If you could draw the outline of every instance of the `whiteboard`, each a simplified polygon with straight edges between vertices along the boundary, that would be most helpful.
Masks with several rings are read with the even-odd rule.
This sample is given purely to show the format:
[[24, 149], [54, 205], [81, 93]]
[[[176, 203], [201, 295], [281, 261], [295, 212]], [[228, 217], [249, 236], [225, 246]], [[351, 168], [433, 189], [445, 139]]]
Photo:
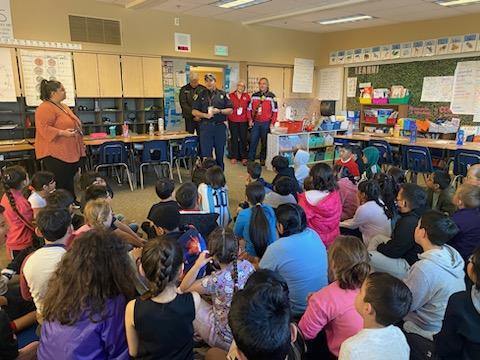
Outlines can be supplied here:
[[38, 106], [42, 101], [40, 98], [40, 84], [43, 79], [60, 81], [63, 85], [66, 91], [66, 98], [63, 102], [69, 106], [75, 106], [75, 95], [74, 80], [72, 64], [72, 57], [71, 53], [65, 52], [60, 52], [36, 50], [28, 50], [20, 49], [20, 61], [22, 72], [22, 76], [26, 102], [27, 106]]
[[0, 102], [17, 102], [16, 93], [14, 77], [14, 73], [12, 63], [12, 57], [11, 52], [9, 48], [0, 48]]
[[320, 73], [318, 78], [319, 84], [319, 91], [318, 98], [321, 100], [340, 100], [342, 96], [343, 88], [343, 83], [344, 67], [336, 67], [334, 68], [330, 68], [320, 69]]
[[464, 62], [459, 62], [456, 67], [454, 80], [452, 101], [450, 107], [453, 114], [464, 114], [468, 115], [477, 113], [480, 106], [479, 102], [480, 100], [479, 93], [480, 95], [480, 61], [468, 61]]
[[314, 60], [309, 59], [295, 58], [294, 63], [294, 70], [293, 79], [292, 92], [297, 93], [312, 93], [313, 89], [314, 65]]
[[424, 77], [423, 82], [421, 101], [424, 102], [451, 102], [452, 98], [453, 85], [454, 81], [454, 76], [438, 76], [436, 77]]

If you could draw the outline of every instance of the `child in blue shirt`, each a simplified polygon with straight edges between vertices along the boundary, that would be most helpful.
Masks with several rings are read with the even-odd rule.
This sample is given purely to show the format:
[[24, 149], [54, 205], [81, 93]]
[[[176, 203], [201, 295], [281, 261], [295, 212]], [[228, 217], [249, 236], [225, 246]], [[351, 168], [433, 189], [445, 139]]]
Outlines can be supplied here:
[[260, 182], [256, 181], [247, 185], [246, 190], [246, 194], [247, 200], [251, 207], [241, 210], [238, 215], [234, 228], [234, 233], [245, 240], [245, 250], [248, 256], [250, 256], [249, 260], [256, 262], [253, 258], [261, 258], [266, 250], [267, 246], [274, 242], [277, 237], [275, 212], [271, 206], [262, 204], [265, 197], [265, 188]]
[[202, 210], [211, 213], [216, 213], [220, 216], [217, 219], [218, 225], [224, 228], [227, 227], [231, 219], [229, 208], [228, 189], [226, 186], [226, 180], [222, 169], [218, 166], [213, 166], [206, 171], [206, 183], [199, 184], [198, 191], [201, 197], [201, 206]]

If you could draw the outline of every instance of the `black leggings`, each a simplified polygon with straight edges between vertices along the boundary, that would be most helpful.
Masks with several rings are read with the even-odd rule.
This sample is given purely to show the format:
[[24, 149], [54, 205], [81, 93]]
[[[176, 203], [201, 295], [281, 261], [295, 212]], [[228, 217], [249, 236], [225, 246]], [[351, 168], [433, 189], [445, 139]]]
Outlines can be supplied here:
[[75, 197], [74, 178], [80, 166], [80, 161], [73, 163], [68, 163], [58, 159], [51, 157], [42, 158], [44, 170], [52, 172], [55, 176], [56, 186], [57, 189], [63, 189], [68, 191]]

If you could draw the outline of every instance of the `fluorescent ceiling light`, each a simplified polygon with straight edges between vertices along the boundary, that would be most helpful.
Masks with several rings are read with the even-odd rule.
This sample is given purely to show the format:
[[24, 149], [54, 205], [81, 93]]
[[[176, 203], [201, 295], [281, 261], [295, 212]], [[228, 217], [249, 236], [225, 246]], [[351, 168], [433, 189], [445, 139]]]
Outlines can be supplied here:
[[212, 4], [212, 5], [226, 9], [240, 9], [256, 5], [267, 2], [272, 0], [221, 0]]
[[361, 14], [357, 15], [339, 18], [334, 19], [324, 20], [317, 21], [317, 23], [324, 25], [329, 25], [343, 23], [360, 21], [373, 19], [373, 17], [368, 15], [362, 15]]
[[444, 0], [440, 1], [436, 1], [437, 4], [443, 6], [452, 6], [469, 5], [480, 2], [480, 0]]

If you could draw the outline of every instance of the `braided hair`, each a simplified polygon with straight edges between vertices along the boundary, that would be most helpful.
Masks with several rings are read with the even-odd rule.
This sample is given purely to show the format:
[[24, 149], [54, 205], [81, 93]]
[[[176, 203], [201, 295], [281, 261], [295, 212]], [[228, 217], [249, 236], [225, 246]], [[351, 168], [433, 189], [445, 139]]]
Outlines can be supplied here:
[[388, 219], [390, 219], [393, 217], [393, 213], [389, 207], [385, 203], [381, 201], [382, 196], [380, 186], [376, 180], [367, 180], [359, 183], [358, 187], [358, 191], [364, 194], [366, 198], [366, 202], [369, 201], [373, 201], [380, 207], [384, 210], [384, 212]]
[[220, 263], [225, 265], [232, 264], [231, 276], [234, 284], [234, 292], [238, 291], [238, 256], [239, 242], [237, 237], [230, 229], [226, 229], [222, 227], [217, 227], [210, 235], [208, 238], [208, 246], [209, 254], [216, 257]]
[[32, 231], [35, 229], [32, 223], [25, 218], [20, 212], [17, 207], [14, 196], [11, 190], [22, 190], [22, 185], [27, 178], [27, 174], [24, 168], [20, 166], [16, 165], [7, 168], [4, 170], [1, 178], [1, 182], [7, 198], [12, 209], [15, 213], [26, 226]]
[[183, 263], [183, 253], [181, 247], [173, 236], [167, 234], [149, 241], [143, 249], [141, 260], [142, 267], [149, 284], [149, 291], [141, 297], [143, 301], [156, 296], [163, 292], [168, 285], [177, 281], [181, 267]]

